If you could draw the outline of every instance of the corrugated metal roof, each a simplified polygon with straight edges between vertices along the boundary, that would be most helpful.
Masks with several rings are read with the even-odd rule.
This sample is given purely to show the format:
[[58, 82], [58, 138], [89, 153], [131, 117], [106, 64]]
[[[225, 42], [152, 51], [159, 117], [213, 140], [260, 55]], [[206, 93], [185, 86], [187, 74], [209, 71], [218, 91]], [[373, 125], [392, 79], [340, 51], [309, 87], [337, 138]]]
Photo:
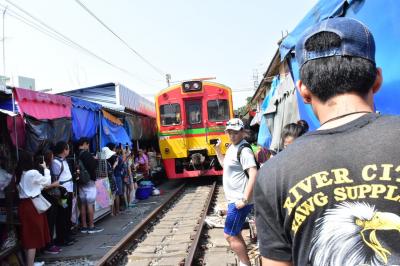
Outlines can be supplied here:
[[75, 97], [100, 104], [105, 107], [120, 112], [125, 110], [125, 108], [129, 109], [140, 114], [146, 115], [151, 117], [155, 117], [155, 104], [140, 95], [132, 90], [126, 87], [121, 84], [115, 83], [107, 83], [99, 85], [77, 89], [63, 92], [60, 94], [67, 96]]

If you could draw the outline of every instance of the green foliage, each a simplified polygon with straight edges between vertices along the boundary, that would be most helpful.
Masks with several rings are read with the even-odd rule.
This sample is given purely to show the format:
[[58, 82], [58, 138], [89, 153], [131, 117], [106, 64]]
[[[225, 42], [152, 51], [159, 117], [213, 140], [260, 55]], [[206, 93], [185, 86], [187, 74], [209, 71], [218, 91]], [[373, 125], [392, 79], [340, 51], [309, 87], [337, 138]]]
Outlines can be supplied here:
[[234, 113], [238, 115], [238, 117], [242, 117], [243, 116], [247, 113], [254, 107], [250, 105], [250, 103], [252, 99], [252, 97], [247, 97], [246, 99], [246, 103], [245, 105], [240, 107], [236, 110], [234, 110]]

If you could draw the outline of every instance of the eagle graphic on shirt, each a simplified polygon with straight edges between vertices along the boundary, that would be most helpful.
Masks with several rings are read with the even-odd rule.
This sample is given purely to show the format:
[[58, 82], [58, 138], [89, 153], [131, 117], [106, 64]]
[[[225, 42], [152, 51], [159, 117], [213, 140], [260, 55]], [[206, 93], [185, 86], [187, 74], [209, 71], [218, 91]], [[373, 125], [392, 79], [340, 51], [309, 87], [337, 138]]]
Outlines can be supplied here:
[[365, 264], [373, 266], [383, 265], [387, 265], [389, 259], [392, 254], [388, 248], [383, 246], [377, 234], [381, 230], [394, 230], [393, 234], [398, 234], [397, 240], [400, 236], [400, 217], [395, 214], [387, 212], [380, 212], [372, 205], [362, 202], [342, 202], [331, 209], [327, 209], [322, 217], [316, 220], [316, 232], [311, 243], [311, 249], [309, 258], [313, 265], [325, 266], [342, 265], [350, 266], [355, 265]]

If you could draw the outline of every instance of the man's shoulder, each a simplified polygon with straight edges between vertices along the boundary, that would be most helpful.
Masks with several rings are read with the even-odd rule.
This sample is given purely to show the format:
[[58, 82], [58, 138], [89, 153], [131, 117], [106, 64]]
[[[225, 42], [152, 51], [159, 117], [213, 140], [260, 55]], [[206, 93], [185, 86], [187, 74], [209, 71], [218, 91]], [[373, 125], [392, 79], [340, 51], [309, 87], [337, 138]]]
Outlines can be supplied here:
[[54, 157], [52, 161], [53, 164], [61, 165], [63, 161], [62, 159], [58, 157]]
[[92, 157], [91, 153], [89, 151], [85, 150], [80, 150], [79, 153], [79, 159], [86, 159]]
[[400, 116], [398, 115], [381, 115], [377, 121], [378, 122], [383, 123], [390, 127], [400, 127]]

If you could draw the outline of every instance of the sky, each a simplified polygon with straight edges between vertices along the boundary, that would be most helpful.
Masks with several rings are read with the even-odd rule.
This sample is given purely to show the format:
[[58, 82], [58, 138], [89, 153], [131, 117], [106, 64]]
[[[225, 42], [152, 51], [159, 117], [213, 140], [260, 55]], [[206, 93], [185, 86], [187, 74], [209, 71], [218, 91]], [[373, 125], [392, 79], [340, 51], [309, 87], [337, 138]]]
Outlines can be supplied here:
[[[97, 85], [110, 82], [119, 82], [152, 101], [156, 93], [168, 86], [164, 74], [170, 74], [172, 83], [196, 78], [215, 77], [213, 81], [221, 83], [232, 88], [235, 109], [245, 104], [246, 98], [254, 94], [254, 75], [260, 80], [278, 47], [278, 41], [295, 27], [311, 8], [316, 4], [317, 0], [200, 0], [66, 0], [0, 0], [0, 11], [6, 15], [1, 19], [0, 38], [2, 42], [0, 74], [11, 78], [8, 85], [18, 86], [18, 76], [34, 78], [37, 90], [51, 89], [55, 92]], [[52, 33], [50, 37], [26, 24], [36, 23], [35, 28], [49, 26], [63, 36]], [[118, 39], [83, 8], [79, 2], [85, 6], [120, 38]], [[65, 37], [79, 45], [80, 49], [69, 42], [65, 43]], [[62, 43], [56, 39], [64, 39]]]

